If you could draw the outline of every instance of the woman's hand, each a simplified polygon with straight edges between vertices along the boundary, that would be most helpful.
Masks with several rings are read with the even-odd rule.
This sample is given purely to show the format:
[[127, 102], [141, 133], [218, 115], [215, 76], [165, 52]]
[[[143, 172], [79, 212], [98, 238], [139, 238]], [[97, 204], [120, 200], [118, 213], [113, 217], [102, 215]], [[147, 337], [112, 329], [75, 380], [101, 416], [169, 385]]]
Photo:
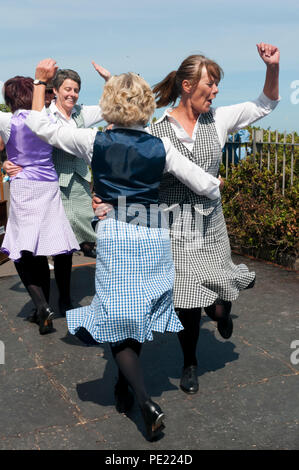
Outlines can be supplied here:
[[23, 168], [15, 164], [8, 160], [6, 160], [3, 164], [3, 168], [4, 170], [10, 178], [11, 177], [16, 176]]
[[218, 177], [218, 178], [220, 181], [219, 190], [221, 191], [223, 189], [224, 185], [224, 178], [223, 180], [221, 176]]
[[260, 56], [267, 66], [270, 65], [277, 65], [279, 64], [280, 56], [280, 52], [278, 48], [277, 47], [270, 44], [266, 44], [262, 42], [262, 43], [257, 44], [257, 49]]
[[101, 66], [97, 64], [93, 61], [92, 62], [92, 63], [95, 69], [103, 79], [107, 82], [111, 76], [111, 73], [107, 70]]
[[55, 75], [58, 68], [57, 64], [56, 66], [56, 61], [50, 58], [46, 58], [48, 59], [44, 59], [39, 62], [36, 68], [35, 74], [35, 78], [42, 81], [47, 82], [49, 82]]
[[92, 207], [96, 216], [100, 219], [98, 220], [104, 220], [106, 217], [108, 212], [112, 209], [113, 209], [113, 206], [109, 204], [103, 203], [101, 199], [96, 196], [93, 196], [92, 201]]
[[263, 92], [269, 99], [274, 101], [279, 99], [279, 66], [280, 54], [279, 49], [275, 46], [269, 44], [261, 43], [257, 45], [258, 53], [266, 65], [267, 65], [265, 82]]

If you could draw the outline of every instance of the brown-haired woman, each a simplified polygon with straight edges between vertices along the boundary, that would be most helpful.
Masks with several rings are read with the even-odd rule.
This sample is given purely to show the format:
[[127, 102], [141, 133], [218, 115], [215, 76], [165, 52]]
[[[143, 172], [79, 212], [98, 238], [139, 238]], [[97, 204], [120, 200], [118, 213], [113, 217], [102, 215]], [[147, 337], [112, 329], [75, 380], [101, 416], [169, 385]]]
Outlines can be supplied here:
[[[172, 248], [176, 271], [174, 294], [175, 307], [184, 329], [178, 333], [179, 339], [184, 356], [184, 363], [180, 386], [185, 393], [196, 393], [198, 389], [196, 349], [199, 335], [202, 307], [216, 323], [221, 337], [228, 339], [232, 335], [233, 325], [230, 315], [231, 302], [238, 297], [239, 291], [254, 286], [255, 272], [249, 272], [245, 264], [235, 265], [232, 261], [229, 241], [220, 199], [213, 201], [195, 194], [172, 175], [165, 175], [160, 186], [159, 202], [180, 208], [184, 221], [191, 212], [190, 232], [180, 235], [173, 223], [171, 230]], [[278, 103], [279, 50], [275, 46], [262, 43], [256, 46], [260, 56], [267, 66], [265, 83], [262, 93], [257, 100], [213, 109], [211, 105], [218, 92], [218, 85], [224, 73], [218, 64], [202, 55], [191, 55], [184, 60], [177, 71], [172, 72], [153, 88], [157, 101], [157, 107], [163, 107], [180, 100], [176, 107], [167, 109], [162, 118], [150, 127], [150, 133], [159, 137], [167, 136], [179, 151], [206, 171], [214, 176], [218, 175], [222, 152], [227, 134], [247, 126], [271, 112]], [[188, 205], [191, 209], [187, 214], [182, 210], [184, 205]]]
[[25, 121], [31, 109], [33, 96], [33, 78], [18, 76], [6, 81], [4, 85], [4, 95], [5, 101], [12, 111], [8, 113], [0, 112], [0, 134], [6, 147], [7, 156], [12, 165], [16, 165], [17, 170], [11, 178], [10, 191], [10, 211], [5, 235], [1, 249], [14, 261], [16, 269], [20, 277], [32, 299], [36, 309], [34, 321], [39, 324], [39, 330], [42, 335], [52, 331], [52, 320], [55, 314], [49, 305], [50, 275], [47, 256], [64, 256], [80, 248], [68, 222], [62, 204], [58, 182], [58, 178], [52, 159], [52, 147], [40, 141], [25, 125]]

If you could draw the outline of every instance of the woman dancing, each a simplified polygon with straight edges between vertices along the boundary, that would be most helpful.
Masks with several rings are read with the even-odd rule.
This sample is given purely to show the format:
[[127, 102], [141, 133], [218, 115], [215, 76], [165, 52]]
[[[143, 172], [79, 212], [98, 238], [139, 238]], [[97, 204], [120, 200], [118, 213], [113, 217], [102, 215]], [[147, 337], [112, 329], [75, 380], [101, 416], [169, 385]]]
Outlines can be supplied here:
[[[164, 414], [159, 405], [152, 401], [145, 386], [139, 357], [143, 342], [153, 340], [153, 331], [166, 332], [177, 332], [183, 329], [174, 311], [172, 300], [174, 273], [169, 236], [163, 221], [159, 222], [158, 189], [164, 170], [169, 171], [196, 193], [219, 198], [219, 180], [204, 172], [173, 148], [167, 138], [162, 140], [147, 133], [144, 128], [155, 108], [155, 100], [149, 85], [139, 76], [129, 73], [113, 77], [106, 83], [100, 103], [104, 119], [115, 124], [113, 129], [102, 133], [92, 129], [75, 129], [60, 127], [50, 123], [45, 113], [32, 113], [27, 120], [27, 125], [42, 139], [91, 163], [96, 194], [104, 201], [113, 205], [114, 209], [105, 220], [97, 223], [97, 258], [95, 284], [96, 293], [90, 306], [67, 311], [68, 329], [73, 334], [85, 331], [98, 343], [109, 342], [120, 373], [115, 389], [116, 407], [118, 411], [128, 411], [133, 404], [133, 397], [129, 385], [134, 391], [144, 419], [148, 439], [152, 440], [159, 435], [164, 427]], [[140, 215], [136, 225], [136, 210]]]
[[6, 147], [7, 156], [11, 163], [20, 167], [18, 173], [11, 178], [10, 189], [10, 208], [6, 231], [1, 250], [7, 254], [14, 262], [18, 273], [33, 301], [36, 308], [36, 321], [39, 325], [39, 334], [46, 334], [53, 330], [52, 322], [54, 313], [49, 304], [50, 275], [47, 256], [57, 256], [71, 253], [76, 250], [80, 249], [64, 211], [61, 200], [57, 174], [52, 161], [52, 147], [40, 141], [28, 128], [24, 123], [31, 109], [34, 85], [32, 78], [17, 76], [5, 82], [3, 91], [5, 102], [10, 108], [12, 112], [8, 113], [0, 112], [0, 134]]
[[[174, 225], [170, 231], [176, 273], [174, 291], [174, 305], [185, 330], [178, 333], [180, 343], [184, 357], [184, 362], [180, 385], [184, 392], [192, 394], [198, 391], [196, 346], [198, 341], [202, 307], [216, 323], [219, 333], [225, 339], [230, 338], [233, 330], [233, 324], [230, 314], [232, 302], [238, 297], [240, 290], [252, 287], [255, 279], [255, 273], [250, 271], [244, 264], [236, 265], [232, 262], [230, 246], [220, 198], [213, 201], [197, 195], [172, 175], [165, 175], [160, 187], [159, 202], [171, 205], [191, 204], [193, 244], [190, 248], [190, 240], [176, 235]], [[163, 107], [180, 100], [176, 107], [167, 109], [161, 119], [150, 127], [150, 132], [157, 137], [169, 137], [173, 145], [184, 155], [212, 175], [217, 176], [227, 135], [249, 125], [270, 113], [277, 105], [279, 98], [279, 51], [277, 47], [262, 43], [256, 47], [260, 56], [266, 65], [266, 76], [263, 91], [257, 100], [224, 107], [210, 108], [218, 92], [218, 86], [222, 76], [222, 71], [218, 64], [204, 56], [198, 55], [189, 56], [182, 62], [177, 71], [172, 72], [154, 87], [158, 107]], [[199, 241], [194, 222], [198, 213], [201, 215], [203, 228]]]

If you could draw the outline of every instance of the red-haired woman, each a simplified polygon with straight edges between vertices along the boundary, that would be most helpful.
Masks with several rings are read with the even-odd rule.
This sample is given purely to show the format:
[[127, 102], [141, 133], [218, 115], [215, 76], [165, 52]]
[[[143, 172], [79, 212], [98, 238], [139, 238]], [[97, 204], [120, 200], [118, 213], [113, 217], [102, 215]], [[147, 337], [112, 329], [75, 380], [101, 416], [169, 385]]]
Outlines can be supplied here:
[[10, 162], [20, 167], [21, 171], [11, 178], [10, 191], [10, 211], [5, 235], [1, 249], [13, 260], [18, 273], [36, 307], [36, 321], [39, 325], [40, 334], [49, 333], [53, 328], [52, 321], [54, 313], [48, 303], [49, 299], [50, 276], [47, 257], [68, 253], [78, 250], [79, 246], [63, 209], [58, 182], [58, 177], [52, 161], [52, 147], [40, 141], [24, 124], [32, 106], [33, 90], [34, 86], [45, 86], [41, 84], [33, 85], [33, 78], [17, 76], [5, 82], [3, 95], [6, 103], [11, 109], [10, 113], [0, 112], [0, 135], [5, 143], [7, 156]]

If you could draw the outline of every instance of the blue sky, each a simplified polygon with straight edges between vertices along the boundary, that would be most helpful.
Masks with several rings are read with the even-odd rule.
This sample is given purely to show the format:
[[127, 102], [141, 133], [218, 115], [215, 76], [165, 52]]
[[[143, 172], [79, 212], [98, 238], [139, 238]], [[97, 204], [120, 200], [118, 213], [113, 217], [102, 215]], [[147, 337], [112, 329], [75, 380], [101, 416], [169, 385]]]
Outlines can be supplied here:
[[[154, 0], [148, 1], [124, 0], [58, 0], [43, 2], [32, 0], [1, 0], [1, 59], [0, 78], [2, 82], [15, 75], [34, 75], [35, 66], [41, 58], [53, 57], [60, 67], [76, 69], [82, 79], [82, 88], [79, 101], [86, 104], [97, 104], [104, 84], [90, 65], [93, 59], [116, 74], [128, 71], [138, 72], [152, 85], [158, 82], [170, 71], [176, 69], [185, 57], [193, 53], [203, 53], [220, 64], [224, 71], [224, 78], [220, 85], [220, 90], [214, 106], [227, 105], [256, 98], [263, 88], [265, 67], [256, 50], [256, 43], [263, 41], [277, 45], [281, 52], [281, 68], [280, 91], [282, 101], [272, 115], [259, 122], [262, 127], [267, 128], [299, 132], [299, 95], [299, 31], [299, 0], [248, 1], [222, 0], [207, 1], [191, 0]], [[291, 102], [292, 93], [297, 92], [290, 85], [297, 80], [298, 97]], [[162, 111], [158, 110], [155, 116], [160, 116]]]

